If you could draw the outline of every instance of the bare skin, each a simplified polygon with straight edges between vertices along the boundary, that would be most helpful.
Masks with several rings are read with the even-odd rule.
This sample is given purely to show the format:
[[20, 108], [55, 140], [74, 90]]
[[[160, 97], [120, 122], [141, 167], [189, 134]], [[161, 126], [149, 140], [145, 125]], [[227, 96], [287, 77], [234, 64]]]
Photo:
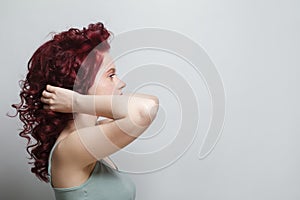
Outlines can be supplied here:
[[[56, 188], [67, 188], [81, 185], [88, 179], [96, 164], [97, 160], [103, 159], [109, 162], [108, 156], [124, 147], [133, 141], [148, 128], [155, 117], [158, 109], [158, 100], [155, 96], [143, 94], [135, 94], [131, 100], [122, 94], [122, 89], [127, 85], [116, 76], [116, 69], [109, 54], [105, 52], [103, 62], [92, 87], [88, 91], [89, 96], [77, 94], [73, 91], [51, 86], [47, 86], [47, 90], [44, 91], [41, 100], [45, 104], [44, 108], [53, 110], [57, 112], [74, 113], [74, 120], [70, 121], [65, 128], [60, 134], [56, 142], [59, 142], [53, 153], [51, 165], [52, 186]], [[82, 145], [79, 135], [84, 136], [89, 134], [93, 137], [98, 138], [99, 143], [97, 151], [91, 154], [87, 151], [89, 142], [86, 142], [86, 146]], [[114, 112], [110, 107], [112, 103], [110, 96], [119, 96], [114, 107]], [[104, 143], [99, 136], [104, 136], [109, 139], [111, 143]], [[97, 122], [99, 116], [107, 117], [108, 119]], [[74, 98], [76, 107], [72, 107]], [[89, 98], [95, 95], [96, 99]], [[91, 106], [94, 102], [95, 106]], [[103, 149], [99, 148], [103, 145]]]

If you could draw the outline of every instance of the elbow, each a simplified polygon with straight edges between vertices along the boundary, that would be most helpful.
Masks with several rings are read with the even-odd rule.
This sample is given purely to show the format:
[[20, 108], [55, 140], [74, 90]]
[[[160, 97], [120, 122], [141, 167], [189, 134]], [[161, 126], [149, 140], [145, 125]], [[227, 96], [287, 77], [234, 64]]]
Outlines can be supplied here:
[[153, 98], [143, 101], [139, 108], [138, 115], [138, 124], [142, 126], [149, 126], [153, 121], [156, 117], [159, 107], [159, 100], [157, 97], [153, 96]]

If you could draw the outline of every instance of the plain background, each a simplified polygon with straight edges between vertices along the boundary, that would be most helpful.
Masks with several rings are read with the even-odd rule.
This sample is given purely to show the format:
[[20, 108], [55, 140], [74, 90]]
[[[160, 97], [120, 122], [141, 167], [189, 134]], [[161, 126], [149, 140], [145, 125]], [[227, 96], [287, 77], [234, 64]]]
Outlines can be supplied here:
[[5, 116], [6, 112], [14, 113], [9, 105], [19, 102], [18, 94], [19, 90], [18, 80], [23, 78], [28, 60], [36, 48], [44, 42], [51, 31], [61, 31], [73, 26], [81, 28], [92, 22], [102, 21], [115, 34], [133, 29], [147, 27], [158, 27], [177, 31], [191, 38], [203, 47], [218, 69], [226, 90], [227, 110], [226, 121], [222, 136], [213, 152], [204, 160], [197, 160], [200, 141], [196, 142], [181, 159], [170, 167], [153, 174], [130, 175], [137, 184], [137, 200], [170, 199], [236, 200], [240, 199], [259, 200], [279, 200], [284, 199], [295, 200], [300, 198], [300, 174], [299, 99], [299, 91], [300, 13], [300, 1], [292, 0], [227, 0], [173, 1], [169, 0], [135, 1], [131, 0], [117, 1], [85, 0], [17, 1], [2, 1], [0, 10], [1, 32], [1, 71], [0, 75], [1, 97], [1, 108], [0, 119], [2, 127], [1, 133], [0, 170], [0, 199], [18, 200], [23, 199], [55, 199], [52, 190], [47, 184], [42, 183], [31, 173], [26, 157], [28, 156], [24, 148], [25, 140], [19, 137], [16, 130], [22, 126], [17, 118], [11, 119]]

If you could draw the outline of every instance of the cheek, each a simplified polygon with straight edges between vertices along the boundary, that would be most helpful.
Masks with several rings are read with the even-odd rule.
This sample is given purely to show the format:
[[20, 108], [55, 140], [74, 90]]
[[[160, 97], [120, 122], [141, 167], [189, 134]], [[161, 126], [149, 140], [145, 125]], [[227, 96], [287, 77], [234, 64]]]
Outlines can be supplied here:
[[108, 95], [112, 94], [114, 89], [114, 85], [110, 82], [109, 81], [105, 81], [100, 83], [99, 83], [95, 89], [95, 94], [100, 95]]

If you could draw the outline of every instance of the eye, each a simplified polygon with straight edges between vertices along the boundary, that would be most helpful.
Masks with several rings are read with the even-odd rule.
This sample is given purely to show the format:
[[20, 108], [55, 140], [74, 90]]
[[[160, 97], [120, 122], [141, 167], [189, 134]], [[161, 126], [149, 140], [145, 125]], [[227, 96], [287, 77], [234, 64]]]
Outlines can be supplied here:
[[118, 75], [116, 74], [115, 73], [108, 76], [112, 78], [112, 76]]

